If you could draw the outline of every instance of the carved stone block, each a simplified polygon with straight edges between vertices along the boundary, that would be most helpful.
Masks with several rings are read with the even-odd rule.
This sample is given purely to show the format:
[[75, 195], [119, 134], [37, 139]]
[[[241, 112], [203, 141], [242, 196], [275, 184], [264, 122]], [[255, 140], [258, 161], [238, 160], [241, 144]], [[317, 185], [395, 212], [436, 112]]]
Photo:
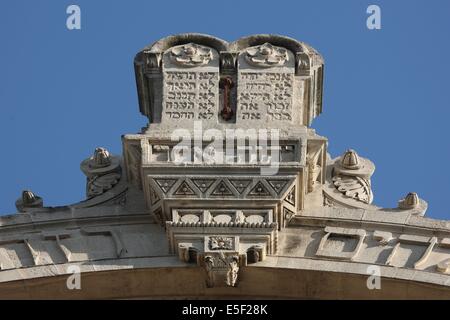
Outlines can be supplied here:
[[248, 48], [240, 53], [238, 57], [238, 76], [237, 99], [237, 124], [246, 127], [251, 124], [258, 127], [268, 127], [279, 126], [283, 123], [293, 123], [294, 119], [297, 115], [293, 107], [294, 103], [294, 89], [295, 59], [291, 51], [267, 43], [259, 46]]
[[[316, 256], [347, 260], [353, 260], [358, 254], [360, 250], [366, 235], [366, 231], [362, 229], [353, 229], [337, 227], [325, 227], [325, 234], [322, 238], [316, 253]], [[345, 241], [353, 239], [356, 239], [356, 244], [351, 251], [346, 252], [326, 249], [326, 245], [332, 235], [337, 235], [342, 237]]]
[[182, 124], [186, 127], [191, 127], [194, 120], [201, 120], [206, 122], [217, 123], [219, 109], [219, 55], [217, 51], [211, 48], [192, 43], [187, 44], [174, 47], [167, 51], [163, 56], [162, 66], [163, 74], [163, 92], [162, 123], [166, 126], [171, 126], [174, 128]]

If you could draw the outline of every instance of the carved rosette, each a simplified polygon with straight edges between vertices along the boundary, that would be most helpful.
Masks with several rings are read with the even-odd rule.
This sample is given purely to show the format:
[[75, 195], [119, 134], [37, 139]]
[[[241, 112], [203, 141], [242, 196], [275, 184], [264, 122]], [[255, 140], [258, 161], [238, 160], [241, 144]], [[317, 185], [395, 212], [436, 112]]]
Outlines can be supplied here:
[[287, 49], [280, 47], [275, 46], [268, 43], [259, 46], [251, 47], [246, 50], [245, 58], [247, 62], [251, 65], [259, 67], [266, 67], [283, 66], [288, 60], [288, 56]]
[[234, 238], [232, 237], [226, 237], [218, 236], [216, 237], [210, 237], [209, 240], [209, 249], [212, 250], [232, 250], [234, 246], [233, 244]]
[[207, 47], [193, 43], [189, 43], [184, 45], [173, 47], [170, 52], [170, 57], [173, 62], [181, 66], [186, 67], [194, 67], [208, 64], [210, 60], [214, 57], [211, 49]]

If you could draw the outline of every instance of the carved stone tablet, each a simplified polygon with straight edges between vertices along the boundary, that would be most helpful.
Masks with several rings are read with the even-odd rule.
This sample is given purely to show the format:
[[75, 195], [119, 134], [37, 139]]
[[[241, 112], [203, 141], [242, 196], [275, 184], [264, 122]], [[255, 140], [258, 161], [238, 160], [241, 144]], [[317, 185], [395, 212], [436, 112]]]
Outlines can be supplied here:
[[237, 123], [245, 126], [270, 127], [280, 127], [286, 124], [292, 123], [295, 116], [293, 111], [295, 62], [294, 55], [289, 50], [266, 43], [262, 45], [248, 48], [240, 52], [238, 59], [237, 113]]
[[163, 71], [163, 99], [162, 122], [174, 126], [184, 123], [188, 125], [192, 124], [194, 120], [202, 120], [217, 123], [219, 99], [219, 57], [217, 51], [211, 48], [191, 43], [170, 48], [164, 53], [162, 69]]

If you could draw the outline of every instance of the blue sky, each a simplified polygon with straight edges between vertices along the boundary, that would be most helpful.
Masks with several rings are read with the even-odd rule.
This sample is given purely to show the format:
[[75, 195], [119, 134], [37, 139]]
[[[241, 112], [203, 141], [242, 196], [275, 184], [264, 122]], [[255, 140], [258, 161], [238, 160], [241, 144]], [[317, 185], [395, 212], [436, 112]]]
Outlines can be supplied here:
[[[139, 114], [132, 61], [135, 54], [146, 45], [166, 35], [185, 32], [208, 33], [230, 41], [253, 33], [276, 33], [293, 37], [314, 46], [325, 57], [324, 112], [312, 125], [318, 133], [329, 138], [329, 151], [334, 158], [348, 148], [354, 148], [359, 154], [372, 160], [377, 167], [372, 181], [376, 204], [385, 207], [395, 207], [398, 199], [413, 190], [429, 203], [427, 216], [449, 220], [450, 172], [445, 168], [450, 162], [450, 105], [450, 92], [448, 76], [450, 72], [450, 1], [364, 1], [360, 0], [324, 1], [136, 1], [63, 1], [43, 0], [37, 1], [5, 0], [0, 2], [0, 134], [1, 148], [0, 213], [15, 213], [14, 203], [23, 189], [31, 189], [44, 198], [45, 204], [51, 206], [73, 203], [84, 198], [85, 178], [79, 169], [80, 162], [91, 154], [96, 146], [104, 146], [114, 153], [121, 154], [121, 134], [137, 132], [147, 121]], [[82, 30], [69, 31], [66, 27], [66, 7], [74, 3], [81, 7]], [[381, 7], [382, 30], [368, 30], [366, 26], [367, 8], [372, 3]]]

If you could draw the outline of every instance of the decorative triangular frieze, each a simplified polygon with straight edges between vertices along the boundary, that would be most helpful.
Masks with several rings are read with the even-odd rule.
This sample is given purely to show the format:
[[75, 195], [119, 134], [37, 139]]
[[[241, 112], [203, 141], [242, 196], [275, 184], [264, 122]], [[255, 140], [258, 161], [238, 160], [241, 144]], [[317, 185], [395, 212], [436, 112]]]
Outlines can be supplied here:
[[152, 188], [150, 188], [151, 198], [150, 196], [151, 200], [151, 204], [153, 205], [157, 203], [160, 199], [160, 198], [156, 191]]
[[175, 179], [155, 179], [155, 181], [160, 188], [161, 188], [164, 193], [166, 193], [170, 190], [177, 180]]
[[251, 196], [261, 196], [259, 197], [269, 196], [271, 195], [269, 191], [260, 180], [253, 188], [252, 188], [248, 195]]
[[295, 185], [289, 192], [287, 196], [286, 196], [284, 200], [293, 206], [297, 205], [296, 204], [295, 197]]
[[178, 187], [174, 193], [174, 195], [188, 196], [192, 195], [196, 195], [196, 194], [192, 189], [187, 183], [186, 181], [182, 181], [184, 182]]
[[231, 196], [235, 195], [233, 193], [225, 183], [224, 181], [221, 181], [215, 188], [213, 192], [210, 194], [213, 196]]
[[273, 179], [275, 180], [267, 180], [267, 181], [269, 184], [274, 190], [278, 195], [280, 194], [286, 185], [289, 181], [290, 180], [285, 180], [275, 179], [277, 180]]
[[191, 179], [194, 184], [199, 188], [202, 193], [205, 193], [215, 181], [214, 179]]
[[283, 207], [283, 215], [285, 222], [289, 222], [291, 220], [295, 213], [294, 212], [290, 210], [285, 207]]
[[240, 194], [242, 194], [245, 190], [250, 184], [252, 180], [238, 179], [234, 179], [236, 180], [230, 180], [230, 182], [238, 192]]

